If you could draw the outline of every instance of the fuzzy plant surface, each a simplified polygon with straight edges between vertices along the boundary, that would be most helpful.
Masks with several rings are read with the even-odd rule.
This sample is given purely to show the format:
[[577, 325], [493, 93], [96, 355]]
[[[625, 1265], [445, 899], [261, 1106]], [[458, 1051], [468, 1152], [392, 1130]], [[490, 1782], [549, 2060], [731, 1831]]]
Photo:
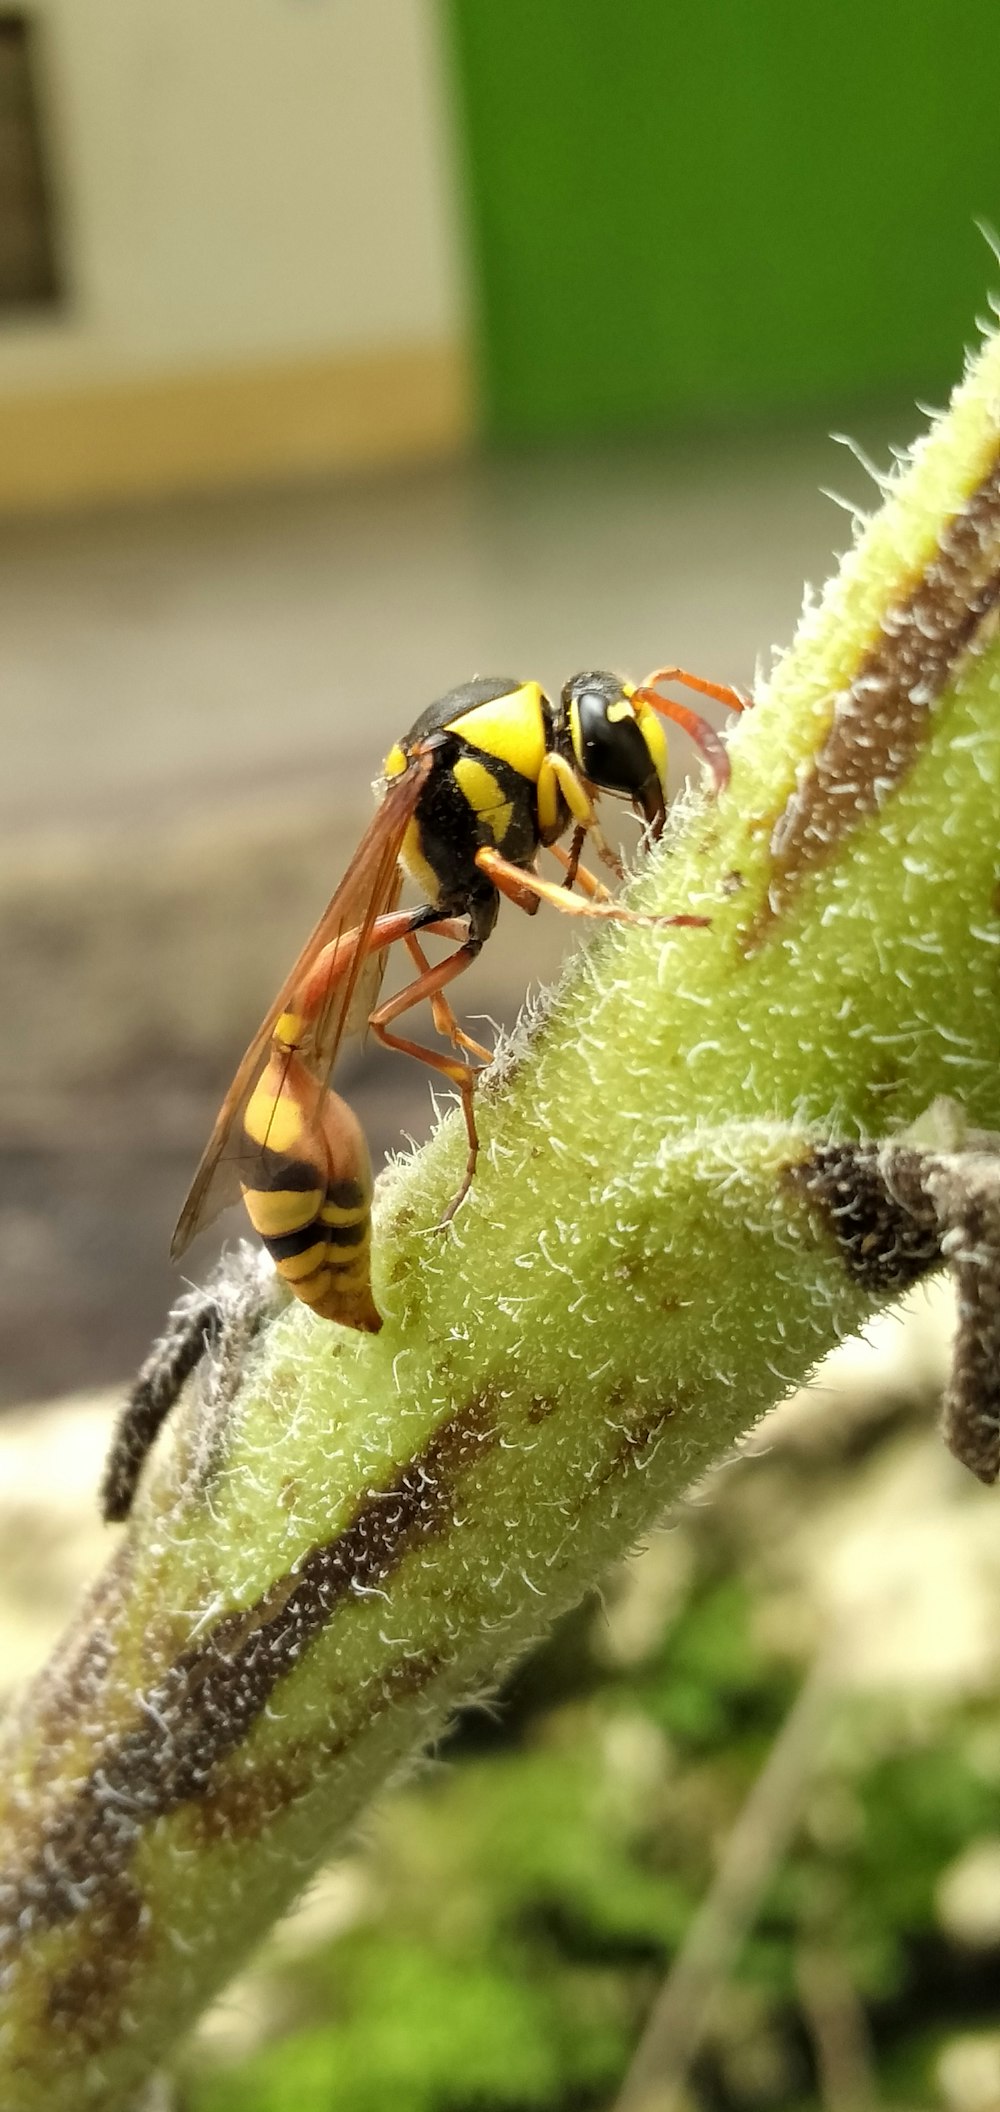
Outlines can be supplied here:
[[433, 1230], [460, 1173], [465, 1141], [450, 1115], [424, 1152], [383, 1181], [376, 1218], [375, 1292], [387, 1323], [379, 1337], [358, 1337], [291, 1308], [257, 1329], [233, 1327], [207, 1352], [144, 1477], [130, 1523], [63, 1645], [7, 1726], [0, 1781], [0, 2101], [8, 2112], [111, 2112], [124, 2105], [383, 1784], [468, 1695], [479, 1694], [751, 1422], [942, 1251], [921, 1221], [898, 1214], [875, 1172], [881, 1148], [948, 1095], [952, 1128], [1000, 1129], [1000, 646], [1000, 340], [987, 343], [946, 415], [919, 445], [731, 741], [732, 782], [721, 797], [688, 800], [664, 849], [644, 861], [629, 898], [644, 911], [705, 915], [708, 929], [607, 928], [581, 949], [550, 1005], [480, 1096], [483, 1151], [474, 1191], [446, 1234]]

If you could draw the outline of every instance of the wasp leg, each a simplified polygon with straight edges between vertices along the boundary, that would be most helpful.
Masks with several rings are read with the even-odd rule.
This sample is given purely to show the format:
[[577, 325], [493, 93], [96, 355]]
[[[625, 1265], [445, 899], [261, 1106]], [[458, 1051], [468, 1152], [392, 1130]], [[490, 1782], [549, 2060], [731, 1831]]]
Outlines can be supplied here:
[[297, 1031], [304, 1025], [314, 1024], [347, 974], [372, 953], [383, 952], [399, 941], [408, 942], [416, 930], [427, 929], [444, 938], [460, 941], [467, 937], [467, 919], [438, 916], [431, 904], [417, 908], [389, 912], [377, 918], [365, 934], [358, 928], [341, 934], [321, 949], [309, 974], [290, 1001], [290, 1010], [276, 1023], [275, 1038], [290, 1048], [298, 1046]]
[[710, 919], [696, 915], [661, 916], [633, 911], [614, 900], [584, 900], [567, 892], [566, 888], [543, 880], [539, 876], [509, 862], [492, 848], [482, 847], [476, 854], [476, 863], [502, 894], [523, 909], [532, 909], [536, 898], [550, 903], [564, 913], [581, 917], [599, 918], [638, 926], [655, 927], [659, 926], [708, 927]]
[[581, 827], [576, 830], [568, 853], [558, 844], [547, 846], [552, 856], [565, 867], [567, 877], [562, 884], [564, 890], [570, 891], [578, 884], [584, 894], [594, 900], [611, 900], [609, 890], [578, 861], [587, 832]]
[[[464, 1050], [478, 1059], [482, 1064], [487, 1065], [492, 1061], [492, 1052], [466, 1034], [461, 1027], [453, 1010], [441, 991], [437, 990], [431, 995], [430, 1002], [435, 1029], [444, 1038], [450, 1039], [455, 1046]], [[433, 974], [433, 969], [415, 936], [410, 935], [406, 941], [408, 951], [422, 975]]]
[[731, 710], [742, 711], [753, 701], [732, 686], [713, 683], [678, 666], [668, 666], [654, 670], [633, 694], [633, 700], [647, 704], [660, 714], [683, 727], [700, 750], [715, 780], [717, 790], [721, 791], [728, 784], [731, 773], [728, 755], [718, 735], [702, 715], [672, 699], [662, 697], [658, 692], [657, 684], [673, 681], [724, 704]]
[[679, 666], [668, 666], [656, 669], [647, 678], [644, 687], [651, 687], [663, 682], [673, 681], [724, 704], [728, 708], [740, 712], [751, 707], [753, 699], [732, 685], [716, 684]]
[[[448, 1079], [460, 1093], [468, 1140], [468, 1157], [463, 1180], [440, 1220], [441, 1227], [450, 1222], [469, 1190], [475, 1173], [479, 1143], [473, 1108], [473, 1096], [477, 1071], [471, 1065], [443, 1055], [389, 1031], [390, 1024], [426, 998], [433, 1003], [445, 986], [464, 972], [481, 950], [481, 941], [468, 940], [452, 955], [432, 966], [371, 1015], [369, 1024], [372, 1031], [383, 1044], [417, 1059]], [[425, 927], [449, 935], [444, 927], [447, 919]]]
[[574, 843], [581, 830], [590, 837], [599, 856], [620, 881], [625, 877], [623, 864], [601, 830], [593, 800], [581, 776], [563, 756], [548, 753], [539, 772], [536, 798], [542, 836], [559, 834], [560, 795], [576, 824]]
[[565, 853], [558, 845], [549, 846], [555, 857], [565, 866], [566, 876], [563, 885], [569, 892], [573, 890], [580, 867], [580, 861], [588, 829], [581, 823], [577, 823], [574, 830], [569, 853]]

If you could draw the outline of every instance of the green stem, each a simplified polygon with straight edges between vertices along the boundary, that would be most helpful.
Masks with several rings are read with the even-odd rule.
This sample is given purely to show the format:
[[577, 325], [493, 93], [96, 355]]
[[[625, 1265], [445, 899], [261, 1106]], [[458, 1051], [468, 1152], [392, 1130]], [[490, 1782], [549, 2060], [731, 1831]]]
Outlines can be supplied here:
[[479, 1103], [484, 1147], [475, 1190], [447, 1235], [431, 1230], [456, 1180], [465, 1145], [451, 1116], [420, 1158], [388, 1177], [378, 1210], [376, 1289], [387, 1323], [379, 1338], [357, 1338], [291, 1310], [189, 1395], [146, 1480], [126, 1539], [10, 1731], [4, 1770], [7, 2006], [0, 2030], [0, 2101], [13, 2112], [121, 2107], [392, 1771], [439, 1727], [458, 1700], [483, 1688], [757, 1416], [922, 1265], [928, 1252], [900, 1253], [874, 1207], [816, 1175], [856, 1138], [887, 1136], [948, 1092], [982, 1130], [1000, 1127], [997, 847], [1000, 794], [1000, 664], [991, 613], [1000, 591], [1000, 344], [995, 339], [845, 564], [732, 742], [733, 783], [722, 799], [689, 801], [667, 850], [646, 864], [633, 896], [643, 908], [708, 914], [710, 930], [608, 930], [581, 951], [546, 1016]]

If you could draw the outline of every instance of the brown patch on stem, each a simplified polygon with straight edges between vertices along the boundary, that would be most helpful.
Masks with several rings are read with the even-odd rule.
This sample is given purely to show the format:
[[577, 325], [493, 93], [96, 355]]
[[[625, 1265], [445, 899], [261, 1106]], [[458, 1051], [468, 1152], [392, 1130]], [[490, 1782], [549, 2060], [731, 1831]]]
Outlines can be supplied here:
[[134, 1565], [134, 1555], [128, 1542], [120, 1543], [100, 1576], [93, 1582], [72, 1623], [36, 1681], [25, 1705], [37, 1751], [34, 1779], [39, 1784], [61, 1771], [63, 1746], [101, 1705], [101, 1692], [114, 1667], [116, 1644], [115, 1627], [121, 1618]]
[[969, 1181], [943, 1242], [955, 1281], [958, 1316], [951, 1372], [943, 1407], [944, 1436], [951, 1452], [986, 1485], [992, 1485], [1000, 1474], [1000, 1186], [995, 1163], [978, 1195]]
[[532, 1395], [526, 1411], [527, 1420], [531, 1425], [538, 1426], [560, 1407], [560, 1397], [537, 1394]]
[[[296, 1569], [275, 1581], [252, 1607], [227, 1614], [169, 1665], [157, 1682], [136, 1699], [138, 1716], [127, 1730], [110, 1732], [97, 1749], [88, 1775], [72, 1792], [54, 1786], [49, 1811], [39, 1825], [37, 1810], [26, 1820], [19, 1863], [0, 1875], [0, 1952], [13, 1960], [38, 1931], [85, 1916], [92, 1928], [80, 1932], [80, 1964], [65, 1981], [61, 2000], [68, 2011], [86, 1983], [90, 1950], [107, 1948], [104, 1930], [132, 1910], [133, 1884], [127, 1873], [137, 1847], [158, 1819], [183, 1807], [217, 1800], [214, 1830], [223, 1831], [226, 1783], [219, 1778], [220, 1765], [244, 1743], [280, 1682], [292, 1672], [343, 1601], [382, 1590], [408, 1553], [448, 1530], [456, 1510], [459, 1480], [497, 1441], [494, 1400], [488, 1392], [470, 1399], [384, 1487], [369, 1490], [342, 1531], [310, 1552]], [[336, 1727], [337, 1740], [353, 1739], [392, 1702], [428, 1683], [438, 1668], [435, 1659], [410, 1655], [373, 1680], [357, 1700], [350, 1724]], [[235, 1805], [245, 1829], [268, 1823], [274, 1799], [254, 1792], [236, 1789]], [[73, 1687], [64, 1694], [57, 1718], [65, 1751], [86, 1724], [86, 1709], [74, 1715]], [[283, 1785], [272, 1771], [269, 1783], [281, 1809], [303, 1786], [294, 1762]]]
[[785, 910], [803, 879], [828, 859], [844, 836], [880, 809], [906, 776], [929, 733], [933, 704], [955, 676], [985, 618], [1000, 603], [1000, 464], [995, 466], [944, 529], [938, 548], [908, 595], [883, 613], [878, 641], [865, 654], [849, 686], [835, 697], [833, 721], [824, 745], [788, 801], [772, 835], [772, 872], [766, 900], [743, 934], [743, 951], [753, 952]]
[[964, 1152], [916, 1154], [885, 1153], [887, 1180], [906, 1208], [932, 1208], [939, 1232], [941, 1256], [949, 1266], [956, 1294], [956, 1324], [950, 1375], [943, 1402], [943, 1434], [951, 1452], [987, 1486], [1000, 1477], [1000, 1155], [997, 1138], [978, 1135]]
[[851, 1275], [873, 1297], [890, 1297], [942, 1262], [949, 1265], [957, 1297], [957, 1324], [943, 1414], [944, 1435], [952, 1453], [986, 1485], [1000, 1478], [1000, 1161], [999, 1138], [969, 1131], [965, 1149], [939, 1152], [919, 1148], [911, 1143], [825, 1147], [786, 1173], [786, 1181], [818, 1207]]
[[622, 1428], [618, 1445], [614, 1453], [608, 1478], [616, 1472], [644, 1466], [677, 1411], [676, 1403], [655, 1402], [648, 1405], [644, 1414], [633, 1422], [625, 1424]]
[[200, 1848], [212, 1842], [257, 1837], [318, 1784], [331, 1764], [387, 1709], [428, 1687], [441, 1669], [445, 1660], [435, 1654], [414, 1652], [381, 1669], [372, 1688], [365, 1691], [361, 1707], [339, 1715], [336, 1730], [310, 1739], [291, 1740], [272, 1764], [247, 1763], [245, 1772], [228, 1774], [212, 1792], [189, 1807], [185, 1821], [185, 1842]]
[[[787, 1168], [783, 1179], [795, 1191], [806, 1196], [826, 1231], [835, 1240], [848, 1273], [867, 1292], [875, 1297], [899, 1294], [941, 1261], [940, 1238], [935, 1209], [915, 1192], [912, 1203], [904, 1206], [886, 1185], [879, 1146], [847, 1143], [818, 1147], [807, 1158]], [[897, 1166], [910, 1156], [919, 1165], [919, 1154], [896, 1153]]]
[[79, 1953], [63, 1972], [55, 1974], [47, 1990], [47, 2022], [65, 2044], [64, 2053], [79, 2059], [98, 2052], [113, 2037], [118, 2037], [131, 1979], [150, 1946], [151, 1934], [144, 1914], [141, 1894], [130, 1882], [124, 1880], [112, 1895], [101, 1901], [97, 1921], [98, 1940]]

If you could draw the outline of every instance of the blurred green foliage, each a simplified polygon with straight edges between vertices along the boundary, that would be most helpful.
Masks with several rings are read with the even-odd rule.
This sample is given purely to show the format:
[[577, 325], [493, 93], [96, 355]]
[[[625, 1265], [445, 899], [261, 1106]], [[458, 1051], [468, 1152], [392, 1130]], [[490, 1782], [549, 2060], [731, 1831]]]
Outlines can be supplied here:
[[[577, 2112], [611, 2105], [657, 1990], [713, 1877], [725, 1840], [800, 1687], [808, 1657], [799, 1605], [780, 1574], [781, 1522], [841, 1502], [846, 1482], [881, 1464], [887, 1447], [933, 1446], [933, 1440], [874, 1425], [860, 1440], [856, 1418], [838, 1448], [741, 1464], [718, 1478], [712, 1503], [691, 1510], [599, 1601], [570, 1617], [512, 1682], [502, 1706], [468, 1713], [443, 1757], [382, 1806], [352, 1867], [358, 1886], [349, 1926], [264, 1962], [257, 1987], [273, 2036], [249, 2055], [223, 2061], [217, 2047], [191, 2056], [179, 2100], [187, 2112]], [[992, 2028], [1000, 1950], [1000, 1900], [995, 1940], [970, 1951], [947, 1932], [938, 1909], [941, 1878], [970, 1844], [999, 1831], [1000, 1711], [992, 1694], [901, 1689], [892, 1694], [841, 1696], [807, 1782], [793, 1849], [777, 1866], [688, 2083], [690, 2101], [723, 2112], [830, 2103], [815, 2018], [803, 1996], [803, 1960], [827, 1970], [850, 2037], [861, 2036], [884, 2103], [934, 2102], [934, 2060], [956, 2030]]]
[[473, 277], [480, 322], [480, 374], [487, 431], [503, 440], [531, 440], [748, 420], [807, 406], [840, 417], [875, 398], [948, 389], [996, 271], [974, 222], [1000, 220], [1000, 138], [994, 113], [1000, 61], [1000, 12], [992, 0], [931, 0], [803, 6], [800, 0], [676, 0], [668, 7], [649, 0], [503, 0], [443, 0], [462, 134]]

